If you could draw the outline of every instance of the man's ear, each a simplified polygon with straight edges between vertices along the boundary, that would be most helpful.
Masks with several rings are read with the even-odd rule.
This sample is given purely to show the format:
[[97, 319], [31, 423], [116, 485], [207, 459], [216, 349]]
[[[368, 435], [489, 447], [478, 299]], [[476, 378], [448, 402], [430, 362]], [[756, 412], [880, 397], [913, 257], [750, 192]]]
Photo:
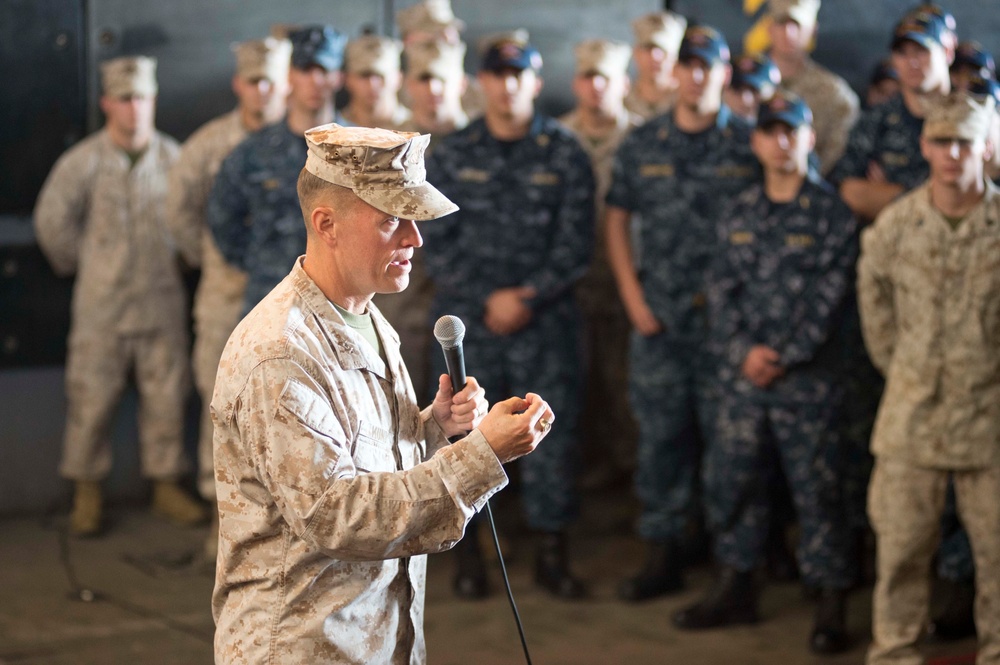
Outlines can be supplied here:
[[312, 234], [324, 244], [331, 247], [336, 245], [338, 225], [335, 217], [331, 208], [327, 206], [317, 206], [312, 209], [309, 222]]

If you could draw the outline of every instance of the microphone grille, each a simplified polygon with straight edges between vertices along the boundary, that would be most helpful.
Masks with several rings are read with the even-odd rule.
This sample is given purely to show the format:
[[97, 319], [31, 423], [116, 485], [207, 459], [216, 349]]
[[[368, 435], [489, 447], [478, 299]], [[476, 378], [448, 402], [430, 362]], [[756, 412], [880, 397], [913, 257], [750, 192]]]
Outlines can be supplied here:
[[466, 330], [465, 326], [461, 319], [453, 315], [446, 315], [439, 318], [435, 324], [434, 329], [434, 336], [442, 347], [447, 348], [454, 348], [462, 343]]

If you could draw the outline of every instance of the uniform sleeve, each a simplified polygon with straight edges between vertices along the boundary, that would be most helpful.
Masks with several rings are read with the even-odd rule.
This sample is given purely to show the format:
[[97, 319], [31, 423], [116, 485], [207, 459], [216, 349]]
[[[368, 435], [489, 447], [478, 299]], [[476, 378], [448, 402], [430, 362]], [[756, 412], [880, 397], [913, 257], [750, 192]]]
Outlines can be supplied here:
[[631, 153], [632, 133], [623, 140], [614, 156], [612, 166], [611, 184], [605, 199], [605, 203], [610, 206], [614, 206], [632, 212], [637, 207], [632, 190], [631, 176], [635, 173], [628, 162]]
[[889, 272], [895, 260], [894, 244], [889, 234], [890, 218], [884, 213], [870, 226], [861, 235], [861, 251], [857, 272], [857, 297], [864, 341], [872, 362], [884, 376], [887, 372], [892, 358], [896, 341], [896, 328], [893, 284]]
[[563, 197], [556, 216], [553, 235], [549, 241], [549, 256], [539, 269], [528, 275], [523, 283], [535, 289], [537, 296], [530, 302], [534, 307], [566, 294], [583, 275], [591, 261], [594, 245], [594, 197], [595, 183], [590, 161], [584, 152], [574, 144], [565, 159]]
[[[718, 235], [719, 249], [713, 259], [708, 273], [707, 286], [709, 326], [709, 349], [723, 364], [740, 368], [754, 342], [746, 328], [742, 315], [741, 296], [743, 281], [736, 268], [730, 236], [731, 224], [724, 223], [719, 225]], [[737, 214], [735, 210], [731, 209], [721, 219], [732, 220]]]
[[825, 117], [826, 123], [823, 136], [818, 138], [816, 149], [820, 162], [822, 172], [826, 173], [831, 171], [844, 154], [851, 131], [858, 119], [860, 106], [858, 96], [842, 81], [837, 81], [835, 88], [835, 94], [831, 95], [829, 101], [830, 107], [826, 112]]
[[199, 267], [201, 263], [201, 239], [205, 221], [205, 214], [210, 186], [210, 181], [205, 172], [204, 157], [196, 141], [189, 141], [182, 149], [178, 160], [171, 170], [169, 176], [168, 195], [166, 201], [166, 217], [168, 226], [179, 252], [187, 265], [193, 267]]
[[406, 471], [368, 471], [392, 460], [390, 455], [359, 435], [351, 442], [324, 392], [301, 368], [288, 360], [266, 360], [251, 372], [234, 414], [258, 476], [293, 533], [340, 560], [374, 561], [446, 550], [462, 537], [466, 523], [495, 492], [507, 484], [506, 474], [478, 429], [455, 444], [442, 448], [428, 460]]
[[222, 163], [209, 194], [206, 210], [206, 220], [219, 251], [229, 264], [245, 272], [247, 271], [246, 255], [250, 237], [248, 184], [245, 177], [247, 159], [249, 155], [248, 143], [244, 142], [233, 151]]
[[861, 116], [850, 132], [843, 156], [829, 174], [829, 181], [839, 187], [846, 178], [865, 178], [868, 170], [868, 165], [874, 154], [875, 146], [875, 138], [880, 120], [880, 115], [877, 108], [866, 111]]
[[66, 276], [74, 274], [78, 267], [78, 260], [97, 157], [96, 152], [87, 150], [74, 150], [62, 156], [57, 162], [44, 183], [35, 206], [33, 218], [37, 242], [57, 275]]
[[850, 288], [849, 280], [857, 258], [856, 222], [848, 209], [839, 204], [830, 212], [832, 219], [828, 220], [828, 232], [825, 236], [815, 269], [815, 275], [809, 289], [796, 300], [796, 305], [790, 316], [791, 327], [787, 341], [776, 349], [780, 353], [782, 366], [791, 367], [811, 361], [833, 333], [843, 309], [843, 304]]

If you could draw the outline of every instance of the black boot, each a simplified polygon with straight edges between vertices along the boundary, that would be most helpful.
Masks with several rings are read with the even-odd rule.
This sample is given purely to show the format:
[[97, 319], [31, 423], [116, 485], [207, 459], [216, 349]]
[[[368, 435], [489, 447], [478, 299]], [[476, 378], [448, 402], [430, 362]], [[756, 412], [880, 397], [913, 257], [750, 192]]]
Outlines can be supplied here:
[[637, 602], [677, 592], [683, 588], [683, 582], [681, 576], [680, 554], [679, 549], [673, 540], [660, 543], [649, 543], [646, 561], [642, 570], [635, 576], [625, 580], [618, 586], [618, 594], [621, 599], [631, 602]]
[[673, 614], [673, 622], [676, 627], [689, 630], [696, 630], [738, 624], [749, 624], [758, 622], [757, 601], [757, 591], [752, 572], [741, 572], [731, 568], [722, 568], [717, 578], [703, 599], [697, 603]]
[[456, 573], [453, 584], [454, 593], [457, 597], [471, 600], [482, 599], [488, 596], [489, 590], [483, 556], [479, 545], [477, 524], [474, 520], [468, 524], [464, 537], [455, 545], [454, 549], [457, 559]]
[[939, 640], [952, 641], [976, 635], [974, 616], [975, 587], [973, 582], [941, 580], [944, 584], [944, 603], [942, 611], [931, 621], [930, 633]]
[[833, 654], [840, 653], [846, 650], [848, 646], [848, 638], [846, 628], [846, 592], [842, 590], [822, 589], [819, 593], [815, 619], [815, 624], [809, 640], [810, 649], [816, 654]]
[[567, 538], [564, 532], [542, 533], [539, 539], [536, 559], [535, 578], [536, 583], [557, 597], [564, 599], [577, 599], [586, 596], [586, 590], [582, 582], [569, 572], [567, 549]]

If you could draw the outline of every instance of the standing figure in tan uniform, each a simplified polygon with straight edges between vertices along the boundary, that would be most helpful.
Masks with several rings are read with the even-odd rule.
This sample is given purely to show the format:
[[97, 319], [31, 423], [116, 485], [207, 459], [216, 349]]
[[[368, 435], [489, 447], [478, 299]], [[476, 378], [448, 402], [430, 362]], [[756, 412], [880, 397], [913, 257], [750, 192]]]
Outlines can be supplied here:
[[402, 44], [396, 40], [379, 35], [364, 35], [349, 42], [346, 47], [345, 74], [344, 84], [349, 96], [348, 104], [341, 111], [341, 115], [347, 126], [370, 127], [397, 129], [410, 118], [410, 112], [399, 100], [399, 93], [402, 85], [401, 58]]
[[590, 158], [595, 177], [595, 251], [588, 271], [577, 285], [577, 296], [586, 324], [584, 349], [587, 357], [585, 401], [582, 429], [584, 433], [583, 474], [582, 485], [599, 486], [630, 478], [634, 467], [637, 429], [628, 400], [627, 366], [630, 325], [608, 262], [603, 223], [606, 194], [610, 186], [615, 152], [625, 135], [644, 120], [624, 107], [624, 99], [629, 89], [628, 66], [632, 50], [627, 44], [600, 39], [579, 42], [575, 48], [576, 70], [572, 85], [578, 106], [558, 120], [572, 131]]
[[782, 87], [800, 96], [813, 111], [816, 140], [815, 152], [819, 160], [821, 174], [827, 174], [844, 153], [850, 131], [858, 119], [861, 102], [846, 81], [814, 61], [809, 55], [809, 49], [817, 33], [817, 17], [820, 7], [820, 0], [769, 0], [770, 16], [771, 57], [779, 69]]
[[632, 55], [636, 65], [636, 78], [624, 101], [625, 108], [645, 120], [664, 114], [673, 108], [676, 97], [677, 83], [673, 73], [678, 57], [679, 48], [687, 26], [685, 18], [673, 12], [665, 11], [647, 14], [633, 21], [632, 26], [635, 36]]
[[873, 640], [865, 661], [870, 665], [917, 665], [923, 662], [916, 645], [927, 625], [932, 559], [936, 550], [949, 479], [953, 482], [959, 515], [971, 541], [976, 573], [975, 623], [979, 638], [977, 665], [1000, 664], [1000, 427], [1000, 192], [983, 174], [993, 147], [987, 139], [993, 112], [993, 99], [983, 101], [958, 91], [932, 104], [922, 127], [921, 150], [930, 167], [930, 180], [887, 207], [864, 233], [858, 273], [858, 291], [864, 338], [872, 360], [887, 379], [870, 446], [876, 461], [869, 489], [868, 511], [877, 539], [878, 564], [873, 606]]
[[[236, 46], [236, 72], [232, 80], [232, 88], [238, 100], [237, 108], [203, 125], [184, 143], [177, 162], [171, 170], [167, 203], [167, 220], [182, 257], [190, 267], [201, 267], [201, 275], [194, 298], [193, 310], [195, 333], [192, 363], [195, 382], [202, 404], [198, 453], [198, 488], [203, 498], [214, 503], [215, 495], [210, 404], [220, 357], [226, 342], [241, 315], [247, 278], [244, 272], [226, 262], [216, 246], [205, 219], [205, 211], [209, 194], [222, 161], [248, 134], [282, 119], [285, 114], [291, 46], [289, 40], [268, 39], [243, 42]], [[206, 544], [206, 553], [214, 560], [217, 535], [213, 530]]]
[[188, 387], [186, 302], [177, 259], [164, 217], [167, 173], [179, 154], [176, 141], [155, 129], [156, 61], [145, 57], [123, 57], [101, 64], [103, 94], [99, 103], [107, 119], [104, 129], [74, 146], [58, 160], [43, 187], [33, 214], [38, 242], [58, 275], [76, 275], [66, 373], [68, 411], [61, 474], [76, 483], [69, 530], [76, 535], [94, 535], [101, 529], [102, 505], [101, 481], [109, 474], [112, 462], [110, 427], [130, 374], [134, 375], [140, 398], [138, 417], [142, 474], [154, 481], [153, 511], [177, 524], [195, 524], [204, 520], [206, 511], [176, 484], [188, 467], [183, 450], [184, 404]]

